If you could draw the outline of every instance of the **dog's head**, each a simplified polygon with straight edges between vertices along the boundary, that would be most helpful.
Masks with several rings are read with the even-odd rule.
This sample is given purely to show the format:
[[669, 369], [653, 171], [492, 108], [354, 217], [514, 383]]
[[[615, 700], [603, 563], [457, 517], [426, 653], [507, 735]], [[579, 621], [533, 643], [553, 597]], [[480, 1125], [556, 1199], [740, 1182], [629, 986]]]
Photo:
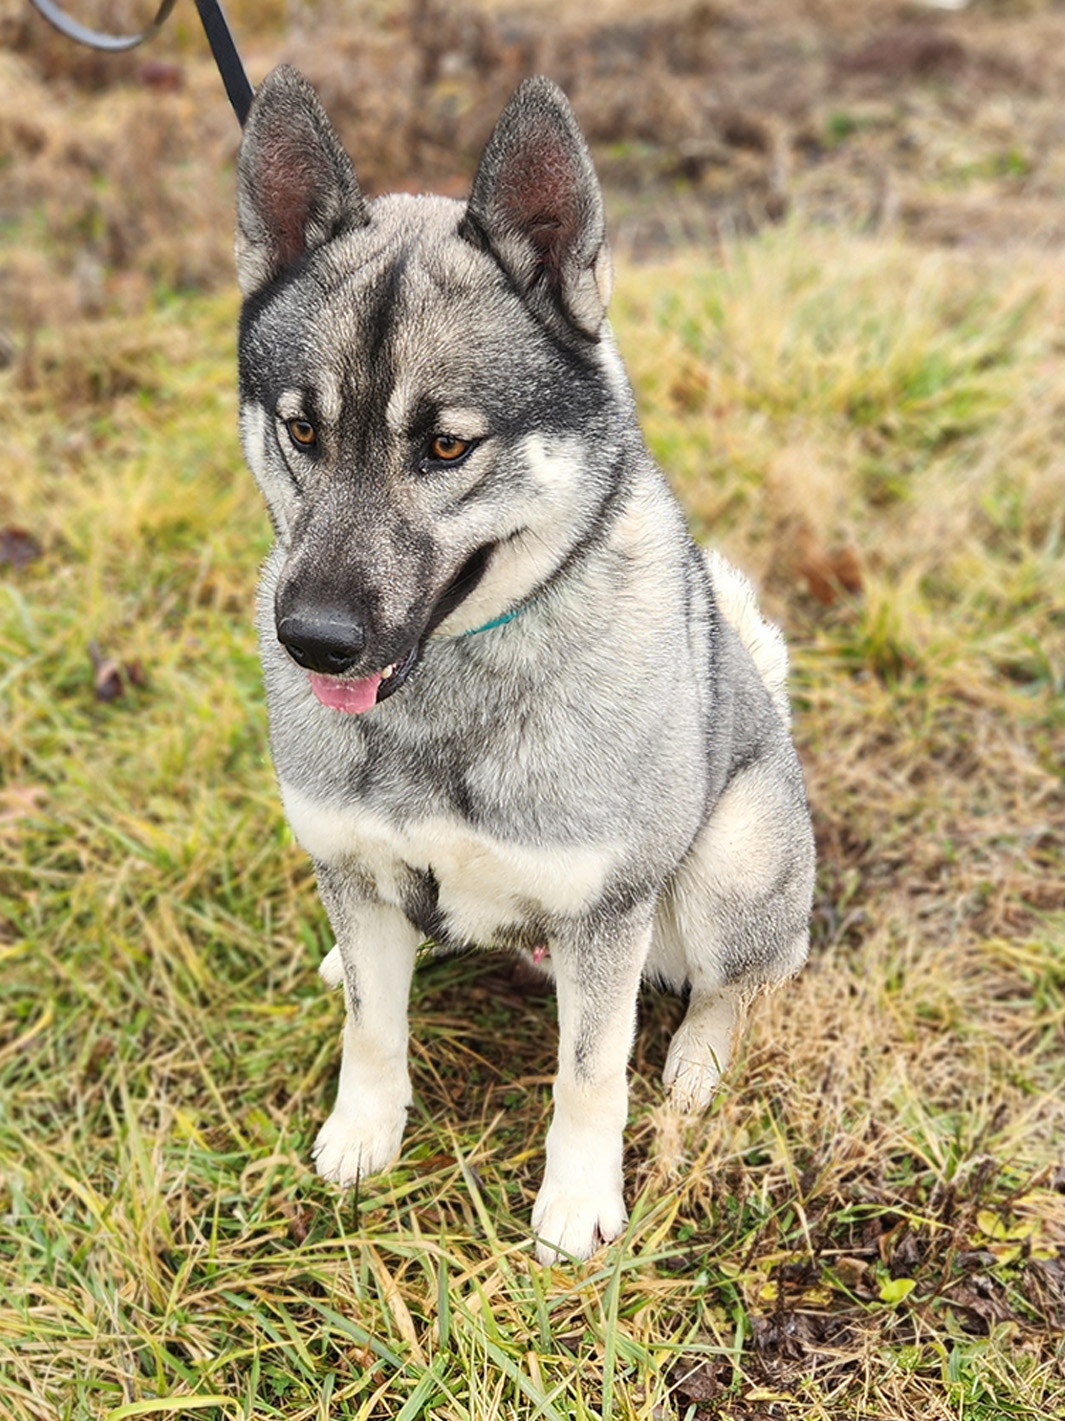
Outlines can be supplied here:
[[245, 301], [241, 325], [241, 428], [247, 459], [267, 499], [283, 558], [275, 585], [276, 634], [290, 656], [308, 671], [319, 699], [338, 709], [363, 711], [400, 689], [431, 634], [469, 631], [537, 594], [593, 527], [617, 480], [631, 398], [604, 319], [611, 281], [600, 188], [572, 110], [559, 89], [544, 78], [526, 80], [506, 106], [483, 153], [468, 203], [397, 194], [366, 201], [352, 165], [311, 87], [295, 70], [281, 67], [263, 81], [249, 115], [238, 166], [238, 274]]

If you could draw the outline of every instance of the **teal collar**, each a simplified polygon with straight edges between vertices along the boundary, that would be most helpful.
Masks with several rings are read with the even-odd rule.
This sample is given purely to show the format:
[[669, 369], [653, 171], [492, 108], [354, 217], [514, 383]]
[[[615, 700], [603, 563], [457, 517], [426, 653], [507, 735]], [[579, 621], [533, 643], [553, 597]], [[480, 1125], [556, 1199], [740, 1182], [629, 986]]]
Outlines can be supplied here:
[[524, 604], [478, 627], [457, 634], [456, 639], [475, 635], [502, 625], [516, 618], [526, 608]]

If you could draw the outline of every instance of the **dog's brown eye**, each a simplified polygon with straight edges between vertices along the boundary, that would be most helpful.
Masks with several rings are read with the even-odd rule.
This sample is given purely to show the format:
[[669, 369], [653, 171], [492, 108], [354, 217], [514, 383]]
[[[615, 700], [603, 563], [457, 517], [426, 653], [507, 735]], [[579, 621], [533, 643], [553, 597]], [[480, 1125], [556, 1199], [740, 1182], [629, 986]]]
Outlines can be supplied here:
[[315, 428], [310, 422], [303, 419], [295, 418], [287, 421], [286, 426], [289, 434], [294, 443], [303, 448], [309, 448], [315, 446], [317, 437]]
[[471, 441], [466, 441], [446, 434], [442, 434], [435, 437], [430, 446], [430, 454], [432, 458], [446, 462], [452, 462], [462, 457], [471, 447]]

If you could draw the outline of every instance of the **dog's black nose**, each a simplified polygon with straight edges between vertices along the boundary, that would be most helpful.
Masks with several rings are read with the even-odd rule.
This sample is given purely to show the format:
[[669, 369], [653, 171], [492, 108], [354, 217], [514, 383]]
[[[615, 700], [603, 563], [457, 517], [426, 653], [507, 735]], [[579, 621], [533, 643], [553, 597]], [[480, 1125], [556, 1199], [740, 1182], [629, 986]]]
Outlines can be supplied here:
[[327, 675], [341, 675], [355, 664], [365, 647], [366, 635], [364, 627], [349, 614], [337, 611], [314, 617], [289, 614], [277, 620], [278, 639], [297, 663], [306, 669]]

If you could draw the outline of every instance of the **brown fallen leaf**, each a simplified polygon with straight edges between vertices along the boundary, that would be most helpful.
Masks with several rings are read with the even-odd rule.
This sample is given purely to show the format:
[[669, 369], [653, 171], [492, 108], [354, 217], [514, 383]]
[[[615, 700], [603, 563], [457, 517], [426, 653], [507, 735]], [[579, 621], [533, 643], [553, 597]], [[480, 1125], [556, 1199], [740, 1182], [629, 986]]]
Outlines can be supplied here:
[[93, 641], [87, 649], [92, 667], [95, 698], [106, 703], [113, 702], [124, 694], [127, 686], [141, 687], [147, 681], [140, 661], [120, 662], [102, 653], [97, 642]]
[[120, 666], [117, 662], [101, 653], [98, 645], [95, 641], [89, 644], [88, 652], [93, 671], [94, 693], [97, 699], [106, 702], [114, 701], [124, 693], [124, 685]]
[[870, 1286], [870, 1267], [866, 1260], [848, 1256], [842, 1256], [835, 1259], [832, 1265], [833, 1270], [843, 1287], [868, 1297], [875, 1296]]
[[41, 556], [43, 550], [37, 539], [25, 529], [14, 525], [10, 525], [0, 530], [0, 566], [9, 565], [16, 568], [25, 567]]
[[700, 1361], [690, 1358], [683, 1358], [670, 1375], [677, 1397], [687, 1402], [696, 1404], [716, 1400], [727, 1390], [732, 1380], [732, 1364], [718, 1359], [710, 1361]]
[[798, 529], [796, 539], [796, 572], [806, 580], [811, 595], [825, 606], [833, 605], [843, 592], [855, 595], [862, 591], [863, 581], [859, 555], [853, 547], [847, 546], [826, 549], [808, 526], [803, 525]]
[[993, 1326], [1016, 1318], [1005, 1290], [999, 1282], [988, 1275], [977, 1274], [948, 1288], [943, 1295], [954, 1307], [964, 1310], [969, 1316], [969, 1325], [972, 1330], [982, 1335], [987, 1335]]

